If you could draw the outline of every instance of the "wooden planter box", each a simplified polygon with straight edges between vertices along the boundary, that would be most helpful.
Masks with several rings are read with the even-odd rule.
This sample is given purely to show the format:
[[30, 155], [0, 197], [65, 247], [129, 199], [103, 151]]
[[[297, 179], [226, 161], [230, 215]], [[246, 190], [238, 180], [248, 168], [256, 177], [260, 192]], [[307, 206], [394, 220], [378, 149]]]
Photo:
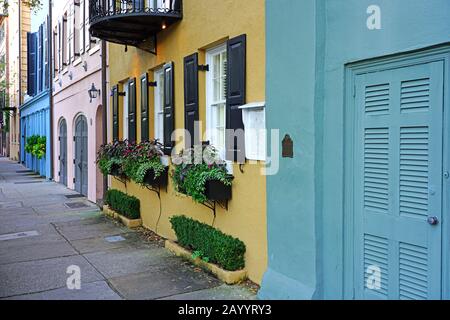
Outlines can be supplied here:
[[121, 215], [113, 210], [108, 206], [104, 204], [103, 209], [103, 213], [108, 216], [123, 223], [123, 224], [129, 228], [137, 228], [141, 226], [142, 226], [142, 219], [130, 219], [126, 217]]
[[192, 262], [192, 263], [209, 271], [212, 273], [225, 283], [230, 285], [237, 284], [247, 279], [247, 274], [246, 270], [231, 271], [227, 271], [221, 268], [217, 265], [212, 263], [208, 263], [199, 258], [194, 259], [192, 256], [192, 252], [180, 246], [176, 243], [167, 239], [165, 243], [165, 248], [172, 252], [176, 255], [184, 258]]
[[205, 182], [205, 194], [208, 199], [208, 200], [215, 201], [226, 201], [231, 199], [232, 197], [232, 186], [230, 185], [231, 186], [226, 185], [220, 181], [216, 180], [210, 180]]
[[159, 186], [163, 187], [167, 186], [168, 182], [168, 167], [166, 167], [164, 171], [161, 174], [161, 175], [155, 178], [155, 173], [153, 169], [148, 170], [146, 176], [144, 177], [144, 181], [147, 185], [154, 186]]

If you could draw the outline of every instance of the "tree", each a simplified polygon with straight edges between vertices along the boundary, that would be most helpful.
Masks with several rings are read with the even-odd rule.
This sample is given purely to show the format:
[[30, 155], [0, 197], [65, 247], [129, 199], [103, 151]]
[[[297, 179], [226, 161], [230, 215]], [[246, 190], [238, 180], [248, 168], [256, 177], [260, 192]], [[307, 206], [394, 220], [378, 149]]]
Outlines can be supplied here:
[[[22, 3], [23, 4], [27, 6], [33, 11], [38, 11], [42, 6], [44, 0], [20, 0]], [[7, 14], [10, 0], [0, 0], [0, 9], [2, 9], [3, 14]], [[17, 3], [18, 0], [13, 0]]]

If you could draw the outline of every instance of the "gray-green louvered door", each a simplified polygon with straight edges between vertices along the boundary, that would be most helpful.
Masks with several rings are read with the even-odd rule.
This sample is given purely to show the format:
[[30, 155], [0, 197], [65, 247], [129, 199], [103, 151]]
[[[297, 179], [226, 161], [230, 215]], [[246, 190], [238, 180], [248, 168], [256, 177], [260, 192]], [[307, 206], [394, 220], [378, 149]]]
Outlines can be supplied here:
[[61, 183], [67, 186], [67, 125], [65, 120], [62, 120], [60, 124], [59, 131], [59, 142], [60, 146], [59, 162], [60, 166], [59, 171], [60, 183]]
[[[354, 202], [355, 220], [354, 264], [355, 268], [355, 299], [441, 299], [442, 260], [441, 255], [441, 223], [435, 224], [431, 222], [442, 221], [443, 129], [443, 62], [429, 63], [364, 74], [356, 76], [355, 99], [356, 114]], [[373, 282], [381, 271], [381, 282]]]
[[88, 192], [88, 161], [87, 163], [88, 155], [88, 132], [87, 121], [84, 116], [81, 116], [76, 120], [75, 135], [75, 190], [81, 194], [87, 196]]

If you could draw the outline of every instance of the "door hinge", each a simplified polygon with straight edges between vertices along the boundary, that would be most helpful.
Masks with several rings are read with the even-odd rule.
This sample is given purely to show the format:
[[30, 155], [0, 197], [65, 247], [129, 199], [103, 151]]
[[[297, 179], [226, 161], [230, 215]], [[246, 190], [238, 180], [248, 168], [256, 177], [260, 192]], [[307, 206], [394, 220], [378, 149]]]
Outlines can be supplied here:
[[75, 166], [76, 163], [76, 159], [73, 159], [73, 163]]
[[76, 183], [76, 179], [74, 177], [73, 179], [73, 183]]
[[76, 137], [74, 135], [73, 139], [74, 143], [76, 141]]
[[353, 97], [356, 97], [356, 85], [354, 85], [353, 88]]
[[59, 170], [58, 175], [59, 176], [61, 176], [61, 172]]
[[58, 160], [61, 160], [61, 156], [58, 156]]

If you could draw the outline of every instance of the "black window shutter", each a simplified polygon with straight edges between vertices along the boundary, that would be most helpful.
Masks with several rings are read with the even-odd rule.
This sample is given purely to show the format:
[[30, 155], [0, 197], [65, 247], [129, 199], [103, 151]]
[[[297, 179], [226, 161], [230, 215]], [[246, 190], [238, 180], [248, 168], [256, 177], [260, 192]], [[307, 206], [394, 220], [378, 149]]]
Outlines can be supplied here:
[[186, 138], [186, 148], [190, 148], [194, 145], [199, 143], [198, 138], [194, 135], [195, 129], [195, 122], [199, 120], [199, 104], [198, 81], [198, 53], [194, 54], [184, 58], [184, 89], [185, 111], [185, 129], [191, 136]]
[[[245, 104], [246, 98], [246, 35], [242, 35], [232, 39], [227, 42], [227, 94], [226, 119], [227, 129], [238, 130], [243, 130], [244, 128], [242, 117], [242, 111], [238, 108]], [[245, 162], [245, 142], [243, 138], [238, 141], [237, 137], [227, 134], [226, 149], [226, 159], [239, 162]]]
[[118, 141], [119, 139], [119, 119], [118, 110], [119, 98], [118, 91], [118, 87], [117, 85], [113, 87], [112, 92], [113, 99], [112, 103], [113, 123], [113, 141]]
[[172, 61], [164, 66], [164, 151], [166, 155], [170, 155], [172, 150], [174, 146], [174, 142], [172, 140], [172, 134], [175, 128], [175, 107], [174, 84], [174, 65]]
[[44, 88], [47, 89], [49, 88], [49, 80], [50, 76], [49, 71], [49, 60], [51, 51], [49, 47], [49, 43], [50, 43], [49, 39], [50, 31], [49, 17], [47, 15], [47, 18], [44, 29], [45, 34], [44, 35], [44, 56], [45, 54], [44, 61]]
[[43, 89], [43, 68], [44, 64], [43, 59], [43, 26], [42, 24], [39, 28], [37, 39], [37, 58], [38, 56], [37, 63], [37, 85], [38, 87], [36, 92], [41, 92]]
[[140, 80], [141, 88], [141, 141], [145, 141], [149, 140], [149, 109], [148, 86], [148, 74], [146, 73], [141, 76]]
[[36, 38], [37, 38], [35, 33], [28, 33], [27, 36], [28, 58], [27, 84], [27, 92], [29, 96], [34, 96], [36, 93], [36, 87], [37, 89], [36, 82], [37, 78], [36, 71], [36, 58], [37, 60], [36, 52], [37, 48], [36, 47]]
[[128, 136], [128, 140], [131, 142], [136, 142], [137, 139], [136, 134], [137, 136], [136, 119], [136, 79], [134, 78], [130, 80], [129, 79], [128, 86], [128, 106], [129, 116], [128, 131], [129, 129]]

